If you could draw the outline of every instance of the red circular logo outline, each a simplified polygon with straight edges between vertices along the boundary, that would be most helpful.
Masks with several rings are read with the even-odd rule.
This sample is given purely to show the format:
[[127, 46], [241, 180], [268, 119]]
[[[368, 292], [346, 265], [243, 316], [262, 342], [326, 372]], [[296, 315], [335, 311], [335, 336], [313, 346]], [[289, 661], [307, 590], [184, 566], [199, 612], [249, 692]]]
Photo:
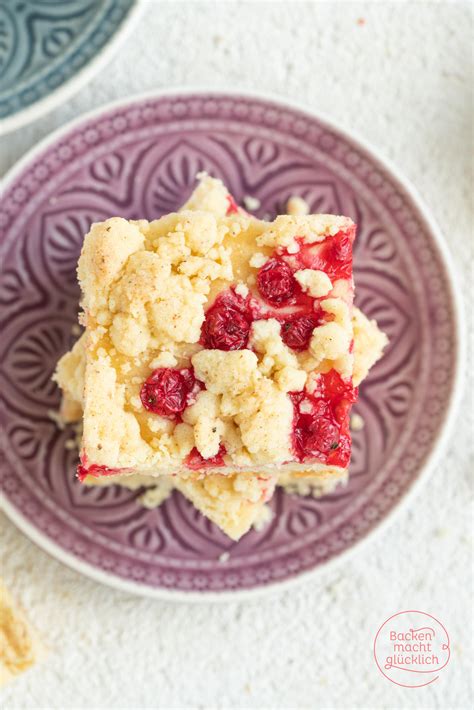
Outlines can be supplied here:
[[376, 653], [376, 648], [377, 640], [384, 626], [391, 620], [400, 615], [413, 613], [420, 614], [434, 620], [444, 631], [447, 639], [447, 643], [443, 645], [443, 649], [448, 651], [447, 659], [443, 665], [433, 670], [419, 670], [403, 669], [410, 672], [421, 673], [436, 673], [446, 667], [451, 657], [450, 638], [446, 628], [436, 617], [423, 611], [411, 609], [398, 612], [387, 618], [379, 628], [374, 639], [373, 648], [373, 653], [375, 662], [381, 674], [391, 682], [401, 687], [414, 688], [426, 687], [436, 681], [439, 677], [439, 675], [426, 683], [419, 685], [410, 685], [399, 683], [388, 676], [380, 665]]

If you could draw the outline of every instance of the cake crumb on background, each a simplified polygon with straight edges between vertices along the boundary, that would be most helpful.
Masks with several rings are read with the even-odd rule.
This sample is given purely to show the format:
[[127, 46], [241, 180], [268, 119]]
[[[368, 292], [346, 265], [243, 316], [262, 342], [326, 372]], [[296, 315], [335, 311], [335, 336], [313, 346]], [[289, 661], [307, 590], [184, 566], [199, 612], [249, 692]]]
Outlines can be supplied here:
[[248, 196], [244, 196], [243, 201], [246, 210], [250, 211], [254, 211], [258, 209], [261, 205], [261, 203], [259, 199], [251, 196], [246, 195]]
[[363, 429], [365, 424], [363, 419], [359, 414], [353, 413], [350, 419], [350, 427], [352, 431], [359, 431]]
[[47, 415], [50, 420], [55, 423], [59, 430], [64, 430], [66, 422], [65, 422], [63, 417], [62, 416], [59, 411], [50, 409], [47, 411]]
[[288, 201], [286, 208], [287, 214], [293, 216], [304, 216], [309, 214], [310, 210], [309, 204], [302, 198], [298, 196], [291, 196]]
[[28, 621], [22, 608], [17, 604], [0, 579], [0, 688], [8, 682], [34, 665], [45, 655], [45, 649], [40, 641], [36, 631]]

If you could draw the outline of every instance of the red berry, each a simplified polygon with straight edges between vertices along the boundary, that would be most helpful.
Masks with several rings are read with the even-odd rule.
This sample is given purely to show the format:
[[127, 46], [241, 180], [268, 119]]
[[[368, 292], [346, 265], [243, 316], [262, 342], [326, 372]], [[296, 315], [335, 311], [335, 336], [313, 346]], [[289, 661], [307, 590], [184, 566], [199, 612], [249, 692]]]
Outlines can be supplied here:
[[202, 330], [202, 337], [204, 346], [208, 349], [217, 349], [226, 351], [244, 349], [247, 344], [250, 327], [250, 323], [244, 315], [234, 308], [222, 304], [208, 311]]
[[284, 261], [274, 258], [272, 258], [261, 267], [258, 273], [257, 280], [259, 291], [263, 298], [272, 305], [276, 307], [282, 307], [294, 302], [297, 289], [297, 283], [294, 277], [291, 269]]
[[189, 402], [189, 396], [194, 387], [196, 381], [192, 370], [188, 369], [159, 368], [154, 371], [142, 386], [140, 395], [143, 406], [149, 411], [170, 418], [175, 418], [184, 411]]
[[229, 205], [227, 209], [226, 214], [227, 216], [234, 213], [238, 213], [238, 209], [239, 209], [237, 204], [232, 196], [233, 195], [228, 194], [226, 199], [227, 199]]
[[349, 434], [344, 434], [340, 433], [338, 445], [329, 452], [327, 459], [327, 464], [339, 466], [344, 468], [348, 466], [351, 456], [351, 439]]
[[343, 234], [339, 235], [336, 235], [332, 244], [331, 252], [334, 259], [339, 262], [344, 262], [351, 258], [352, 252], [352, 246], [351, 241], [347, 235]]
[[221, 444], [218, 453], [213, 457], [206, 459], [202, 456], [196, 447], [193, 448], [186, 460], [186, 466], [192, 470], [195, 470], [210, 467], [224, 466], [225, 464], [223, 457], [226, 452], [226, 450], [223, 444]]
[[309, 314], [290, 318], [283, 323], [281, 327], [281, 335], [284, 342], [287, 346], [297, 351], [302, 351], [308, 348], [312, 333], [318, 322], [316, 316]]
[[226, 351], [243, 349], [247, 347], [248, 340], [251, 323], [251, 316], [247, 311], [245, 302], [231, 291], [220, 296], [211, 308], [207, 311], [205, 321], [203, 325], [201, 341], [206, 349], [217, 349]]
[[319, 386], [319, 390], [324, 397], [334, 399], [338, 397], [342, 397], [350, 402], [354, 402], [357, 401], [358, 389], [353, 387], [351, 380], [344, 380], [338, 372], [334, 368], [324, 374], [322, 374]]
[[341, 425], [348, 420], [349, 414], [353, 403], [349, 400], [342, 397], [333, 407], [334, 415], [335, 420]]
[[337, 235], [334, 237], [330, 248], [329, 267], [328, 271], [330, 278], [350, 278], [352, 271], [352, 244], [350, 239], [346, 234], [342, 233]]
[[350, 233], [342, 231], [335, 235], [326, 239], [321, 245], [303, 245], [298, 254], [298, 261], [301, 267], [324, 271], [332, 281], [339, 279], [346, 279], [352, 277], [352, 238]]
[[103, 465], [93, 464], [87, 466], [85, 462], [78, 464], [77, 470], [77, 474], [78, 478], [81, 482], [88, 476], [101, 477], [111, 475], [115, 475], [122, 472], [126, 471], [127, 469], [114, 468], [110, 468]]
[[295, 408], [296, 409], [297, 409], [299, 405], [305, 397], [305, 392], [301, 391], [302, 392], [289, 392], [288, 395], [290, 398]]
[[353, 387], [350, 380], [345, 380], [333, 369], [318, 378], [316, 389], [304, 397], [311, 403], [310, 412], [300, 412], [300, 401], [292, 397], [295, 409], [293, 441], [295, 453], [299, 460], [303, 461], [309, 457], [314, 457], [326, 464], [344, 467], [348, 465], [351, 453], [351, 440], [349, 430], [349, 415], [352, 404], [357, 399], [358, 389]]
[[327, 419], [320, 417], [314, 420], [312, 424], [311, 430], [306, 438], [305, 444], [306, 452], [314, 455], [320, 454], [327, 454], [332, 450], [337, 448], [339, 440], [339, 431], [336, 425]]
[[325, 417], [330, 416], [331, 410], [329, 401], [322, 399], [317, 399], [312, 401], [312, 417]]
[[337, 426], [328, 419], [320, 416], [314, 416], [314, 414], [299, 415], [295, 430], [296, 444], [303, 458], [308, 456], [321, 457], [325, 458], [331, 450], [337, 448], [339, 440], [339, 431]]

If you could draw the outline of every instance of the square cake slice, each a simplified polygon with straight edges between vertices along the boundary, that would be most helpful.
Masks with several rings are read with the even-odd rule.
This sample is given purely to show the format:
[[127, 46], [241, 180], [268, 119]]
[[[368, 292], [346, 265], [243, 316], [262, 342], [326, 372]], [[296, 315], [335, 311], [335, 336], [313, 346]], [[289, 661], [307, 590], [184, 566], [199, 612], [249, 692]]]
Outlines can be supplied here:
[[124, 474], [161, 475], [195, 470], [199, 475], [241, 473], [268, 475], [281, 470], [314, 473], [347, 468], [350, 456], [349, 411], [358, 391], [353, 387], [352, 248], [356, 227], [349, 218], [329, 215], [280, 216], [272, 223], [257, 220], [236, 207], [222, 185], [222, 205], [213, 211], [186, 209], [151, 222], [115, 218], [93, 225], [85, 240], [78, 268], [85, 328], [84, 426], [79, 477]]

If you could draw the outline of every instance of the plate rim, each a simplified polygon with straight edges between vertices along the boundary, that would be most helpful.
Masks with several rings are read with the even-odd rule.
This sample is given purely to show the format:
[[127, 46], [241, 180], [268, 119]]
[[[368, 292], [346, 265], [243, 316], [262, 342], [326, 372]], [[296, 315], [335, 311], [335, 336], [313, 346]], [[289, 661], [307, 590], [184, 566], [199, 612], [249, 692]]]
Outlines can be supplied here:
[[[35, 121], [62, 105], [102, 71], [112, 58], [115, 52], [127, 38], [138, 22], [146, 6], [146, 0], [132, 0], [129, 11], [116, 30], [99, 50], [87, 63], [62, 84], [38, 100], [3, 119], [0, 128], [0, 138]], [[64, 126], [69, 126], [67, 122]]]
[[[67, 552], [27, 520], [4, 495], [0, 493], [0, 510], [36, 545], [69, 568], [93, 580], [123, 592], [164, 601], [201, 603], [245, 601], [266, 595], [279, 593], [316, 579], [364, 548], [375, 536], [383, 533], [412, 502], [428, 479], [445, 450], [460, 406], [466, 354], [466, 336], [461, 326], [464, 319], [464, 305], [460, 294], [455, 287], [457, 275], [453, 260], [442, 232], [416, 187], [400, 170], [373, 145], [355, 131], [345, 127], [324, 112], [313, 109], [306, 104], [275, 93], [236, 89], [213, 89], [208, 86], [184, 86], [141, 92], [105, 103], [80, 115], [51, 132], [33, 146], [7, 171], [1, 182], [4, 191], [35, 157], [78, 126], [115, 108], [130, 106], [145, 100], [176, 96], [203, 96], [220, 99], [229, 96], [236, 98], [260, 100], [298, 111], [336, 131], [365, 150], [370, 157], [388, 171], [410, 198], [427, 225], [442, 260], [453, 305], [453, 322], [456, 339], [456, 356], [453, 381], [442, 427], [424, 464], [403, 496], [377, 525], [348, 548], [328, 561], [311, 569], [295, 574], [287, 580], [273, 582], [248, 589], [208, 592], [184, 591], [151, 586], [127, 580], [103, 571]], [[137, 6], [144, 4], [144, 0], [138, 0]]]

